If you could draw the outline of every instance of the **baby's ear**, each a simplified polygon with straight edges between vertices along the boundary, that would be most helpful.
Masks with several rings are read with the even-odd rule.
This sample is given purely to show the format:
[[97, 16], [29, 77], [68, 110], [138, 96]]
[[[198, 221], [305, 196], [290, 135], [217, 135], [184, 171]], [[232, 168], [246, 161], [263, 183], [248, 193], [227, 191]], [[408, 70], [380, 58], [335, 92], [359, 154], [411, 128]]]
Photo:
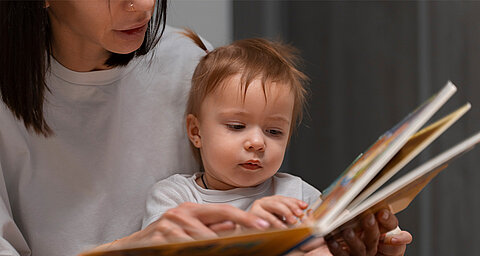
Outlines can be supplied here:
[[201, 148], [201, 141], [200, 130], [199, 121], [197, 117], [192, 114], [188, 114], [186, 118], [186, 127], [188, 136], [193, 145], [197, 148]]

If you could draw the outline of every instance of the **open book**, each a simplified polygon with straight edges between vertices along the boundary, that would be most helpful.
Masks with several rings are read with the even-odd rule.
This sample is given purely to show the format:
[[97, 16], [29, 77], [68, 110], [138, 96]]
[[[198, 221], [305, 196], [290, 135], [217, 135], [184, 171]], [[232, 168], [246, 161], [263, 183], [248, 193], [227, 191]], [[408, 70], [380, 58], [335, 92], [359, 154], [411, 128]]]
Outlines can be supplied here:
[[244, 233], [224, 236], [219, 238], [204, 240], [157, 245], [113, 251], [93, 251], [82, 254], [84, 256], [189, 255], [280, 255], [315, 236], [324, 236], [337, 232], [345, 227], [353, 224], [363, 215], [370, 212], [375, 212], [383, 208], [387, 208], [396, 213], [406, 208], [409, 204], [431, 179], [447, 166], [453, 159], [469, 150], [480, 141], [480, 132], [454, 146], [387, 185], [382, 187], [388, 180], [470, 109], [469, 102], [448, 115], [420, 130], [420, 129], [455, 92], [457, 88], [449, 81], [441, 91], [434, 95], [390, 130], [385, 133], [371, 146], [355, 160], [309, 209], [309, 221], [297, 226], [282, 230], [274, 229], [266, 231], [248, 231]]

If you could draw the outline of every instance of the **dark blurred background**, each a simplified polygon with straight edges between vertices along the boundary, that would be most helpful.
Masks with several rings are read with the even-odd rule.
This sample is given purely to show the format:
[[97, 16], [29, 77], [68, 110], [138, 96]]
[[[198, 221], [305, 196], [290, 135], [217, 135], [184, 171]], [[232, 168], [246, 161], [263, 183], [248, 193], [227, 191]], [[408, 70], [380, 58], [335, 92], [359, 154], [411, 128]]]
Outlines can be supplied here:
[[[289, 43], [300, 49], [304, 61], [303, 70], [311, 78], [308, 114], [292, 140], [282, 170], [298, 175], [318, 188], [324, 189], [341, 173], [358, 154], [366, 149], [384, 132], [393, 126], [425, 100], [436, 92], [450, 79], [460, 88], [433, 119], [437, 119], [468, 101], [474, 106], [467, 114], [402, 171], [400, 175], [439, 153], [480, 129], [480, 2], [474, 1], [266, 1], [184, 1], [178, 5], [202, 5], [204, 9], [195, 9], [187, 22], [177, 21], [173, 24], [188, 25], [201, 33], [205, 29], [204, 38], [214, 37], [216, 41], [211, 41], [216, 47], [233, 40], [251, 37], [264, 37]], [[480, 255], [480, 234], [480, 222], [477, 218], [480, 214], [480, 172], [476, 169], [480, 162], [480, 149], [475, 149], [453, 163], [427, 186], [407, 209], [398, 214], [402, 229], [408, 230], [414, 237], [413, 243], [407, 247], [407, 255]], [[205, 15], [209, 16], [210, 21], [204, 19]], [[220, 38], [213, 36], [220, 33]]]

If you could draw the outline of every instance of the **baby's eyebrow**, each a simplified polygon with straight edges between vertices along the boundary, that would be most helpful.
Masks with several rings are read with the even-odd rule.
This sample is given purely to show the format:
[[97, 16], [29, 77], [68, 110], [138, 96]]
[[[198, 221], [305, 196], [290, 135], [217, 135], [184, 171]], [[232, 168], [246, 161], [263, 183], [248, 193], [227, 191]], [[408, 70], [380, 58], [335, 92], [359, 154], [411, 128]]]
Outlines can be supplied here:
[[248, 116], [248, 112], [243, 110], [228, 109], [228, 110], [219, 111], [219, 114], [223, 116], [229, 115], [242, 116]]
[[273, 115], [275, 116], [271, 116], [266, 119], [270, 121], [282, 122], [286, 123], [288, 126], [290, 123], [290, 119], [287, 118], [282, 115]]
[[[240, 117], [247, 117], [250, 115], [248, 111], [243, 110], [239, 109], [227, 109], [225, 110], [219, 111], [219, 115], [223, 117], [233, 116]], [[291, 119], [280, 114], [274, 114], [266, 117], [265, 120], [273, 122], [281, 122], [287, 124], [285, 125], [290, 125], [291, 121]]]

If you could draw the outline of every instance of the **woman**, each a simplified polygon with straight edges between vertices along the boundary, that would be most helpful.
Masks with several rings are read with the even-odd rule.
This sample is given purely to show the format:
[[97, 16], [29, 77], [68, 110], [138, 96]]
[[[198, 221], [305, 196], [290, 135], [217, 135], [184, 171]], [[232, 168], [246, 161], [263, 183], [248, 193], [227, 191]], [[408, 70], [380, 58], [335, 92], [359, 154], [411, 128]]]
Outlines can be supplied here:
[[[139, 232], [147, 190], [157, 181], [178, 172], [192, 171], [196, 168], [183, 127], [182, 117], [191, 75], [198, 60], [204, 53], [173, 29], [165, 26], [166, 0], [154, 6], [155, 0], [118, 1], [90, 0], [40, 2], [0, 1], [1, 33], [0, 48], [2, 52], [0, 83], [2, 99], [0, 106], [0, 214], [1, 235], [0, 251], [16, 255], [72, 255], [101, 244], [100, 248], [119, 248], [164, 241], [216, 236], [216, 231], [232, 228], [235, 223], [251, 228], [264, 229], [268, 227], [268, 223], [250, 214], [225, 205], [207, 205], [185, 204], [174, 209], [150, 228]], [[358, 238], [352, 238], [349, 243], [352, 252], [361, 255], [366, 252], [364, 242]], [[396, 218], [391, 214], [386, 226], [395, 226]], [[370, 233], [379, 232], [376, 224]]]

